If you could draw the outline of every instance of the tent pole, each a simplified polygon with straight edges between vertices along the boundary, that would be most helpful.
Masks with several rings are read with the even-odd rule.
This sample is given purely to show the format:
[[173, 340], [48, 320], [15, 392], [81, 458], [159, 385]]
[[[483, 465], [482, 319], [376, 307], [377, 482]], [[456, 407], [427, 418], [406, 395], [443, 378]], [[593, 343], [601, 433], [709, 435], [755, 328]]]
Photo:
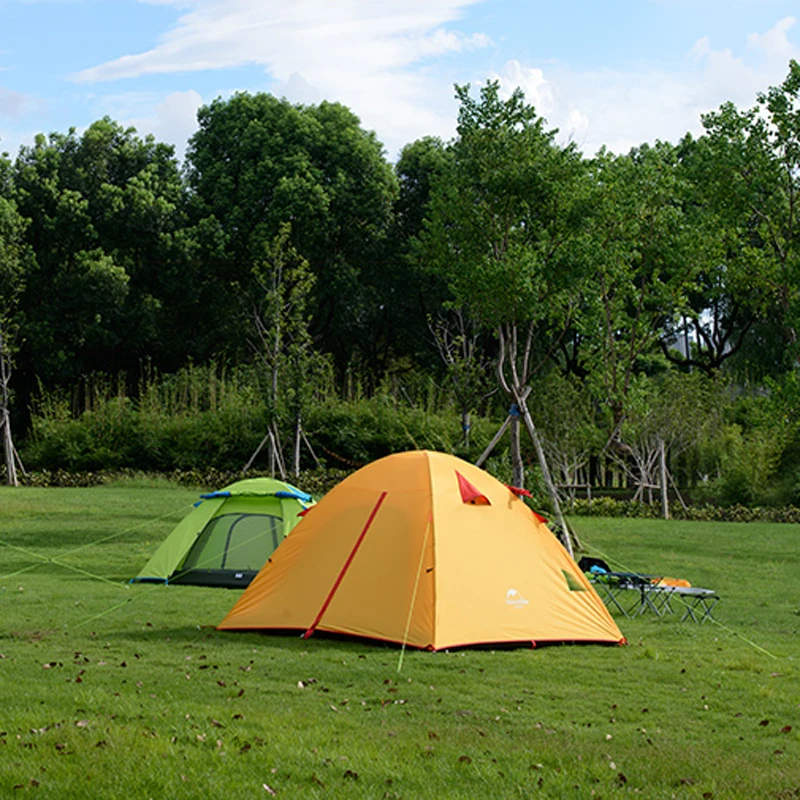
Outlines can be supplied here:
[[339, 573], [335, 582], [313, 622], [306, 631], [302, 638], [306, 639], [309, 638], [319, 624], [324, 614], [331, 602], [364, 539], [388, 493], [387, 491], [383, 491], [371, 512], [365, 525], [348, 557]]

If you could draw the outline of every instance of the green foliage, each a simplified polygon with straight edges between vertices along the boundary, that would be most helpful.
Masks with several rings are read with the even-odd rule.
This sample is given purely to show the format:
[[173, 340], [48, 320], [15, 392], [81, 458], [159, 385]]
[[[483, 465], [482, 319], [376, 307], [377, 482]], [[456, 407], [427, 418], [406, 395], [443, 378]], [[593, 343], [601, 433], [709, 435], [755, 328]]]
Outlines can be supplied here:
[[[32, 469], [88, 471], [123, 469], [169, 472], [173, 470], [240, 470], [256, 449], [275, 413], [260, 389], [260, 379], [249, 370], [227, 372], [213, 365], [207, 368], [192, 367], [170, 376], [151, 376], [142, 382], [135, 398], [121, 393], [125, 383], [112, 384], [96, 378], [85, 400], [86, 408], [75, 416], [66, 395], [46, 392], [38, 401], [33, 419], [33, 432], [24, 449], [24, 459]], [[321, 394], [304, 410], [303, 425], [320, 458], [331, 466], [352, 468], [397, 451], [423, 448], [471, 455], [459, 449], [460, 418], [447, 404], [437, 408], [441, 398], [432, 397], [418, 405], [399, 400], [388, 391], [369, 399], [347, 402]], [[476, 419], [474, 437], [481, 447], [492, 436], [492, 421]], [[290, 442], [294, 434], [294, 416], [278, 417], [280, 436]], [[311, 457], [304, 449], [302, 466], [309, 467]]]
[[87, 470], [126, 468], [167, 471], [177, 468], [187, 469], [205, 464], [232, 469], [240, 468], [256, 447], [265, 427], [265, 411], [245, 373], [227, 374], [213, 365], [207, 369], [190, 368], [161, 380], [151, 379], [143, 383], [136, 398], [118, 395], [107, 385], [95, 386], [95, 395], [86, 399], [90, 406], [76, 417], [72, 415], [67, 398], [62, 394], [46, 394], [37, 404], [32, 433], [24, 454], [33, 468]]
[[[800, 508], [793, 506], [777, 507], [761, 506], [747, 506], [739, 504], [725, 505], [713, 505], [704, 502], [683, 507], [674, 503], [671, 508], [672, 519], [705, 522], [726, 522], [749, 523], [759, 522], [800, 524]], [[571, 513], [577, 516], [616, 518], [659, 519], [661, 515], [660, 507], [644, 503], [621, 500], [607, 496], [600, 496], [592, 499], [576, 498]]]
[[686, 224], [681, 202], [687, 187], [675, 168], [676, 156], [675, 149], [663, 142], [651, 147], [644, 145], [623, 156], [613, 156], [602, 150], [593, 164], [595, 175], [594, 190], [598, 195], [591, 217], [592, 229], [585, 243], [584, 261], [591, 281], [581, 296], [575, 322], [582, 338], [582, 358], [594, 390], [612, 412], [611, 438], [614, 442], [621, 434], [620, 427], [627, 416], [633, 382], [647, 368], [642, 360], [650, 357], [663, 333], [664, 327], [685, 305], [687, 291], [693, 284], [692, 260], [689, 252], [693, 234]]
[[520, 89], [503, 101], [498, 83], [487, 82], [476, 99], [470, 95], [469, 85], [455, 89], [460, 102], [458, 138], [451, 147], [453, 160], [434, 177], [427, 219], [417, 252], [419, 260], [447, 282], [457, 307], [468, 311], [491, 329], [502, 324], [521, 324], [557, 317], [563, 311], [557, 292], [570, 282], [568, 249], [581, 220], [580, 194], [583, 165], [575, 147], [560, 148], [554, 143], [555, 131], [545, 129], [545, 122], [525, 100]]
[[291, 226], [287, 223], [282, 226], [262, 259], [257, 260], [253, 267], [253, 275], [263, 295], [255, 302], [254, 321], [259, 343], [258, 358], [266, 369], [265, 394], [270, 415], [274, 421], [280, 412], [279, 405], [283, 395], [292, 422], [301, 419], [309, 405], [315, 386], [327, 367], [325, 359], [314, 350], [309, 329], [308, 301], [316, 279], [306, 262], [290, 244]]
[[[314, 443], [318, 443], [326, 458], [332, 465], [343, 464], [353, 467], [360, 466], [395, 452], [418, 449], [427, 449], [448, 452], [456, 451], [460, 433], [460, 420], [454, 411], [435, 414], [396, 401], [385, 395], [355, 402], [328, 401], [311, 409], [307, 421], [307, 427]], [[492, 430], [490, 421], [478, 420], [477, 424], [479, 441], [487, 440], [486, 432]]]
[[[741, 110], [729, 103], [704, 118], [704, 135], [585, 159], [573, 145], [564, 146], [519, 90], [506, 97], [497, 83], [458, 88], [458, 136], [448, 144], [429, 136], [407, 145], [393, 171], [375, 137], [340, 103], [297, 106], [262, 93], [240, 93], [202, 108], [182, 175], [172, 148], [105, 118], [85, 130], [39, 136], [12, 162], [0, 155], [0, 361], [13, 365], [13, 394], [4, 395], [31, 467], [56, 469], [237, 469], [256, 448], [270, 424], [286, 448], [298, 419], [318, 442], [327, 463], [356, 464], [409, 446], [428, 446], [472, 456], [492, 435], [492, 422], [473, 420], [472, 441], [459, 442], [472, 414], [502, 417], [511, 400], [522, 408], [529, 388], [534, 421], [560, 483], [583, 483], [588, 468], [611, 458], [633, 485], [652, 487], [662, 443], [674, 475], [697, 498], [722, 505], [785, 506], [800, 502], [800, 396], [794, 375], [800, 314], [800, 147], [800, 64], [791, 60], [785, 81], [761, 93], [754, 108]], [[539, 480], [527, 454], [512, 453], [517, 480]], [[118, 376], [93, 399], [91, 385], [100, 373]], [[213, 359], [223, 359], [237, 368], [211, 377]], [[135, 384], [141, 370], [171, 375]], [[487, 396], [496, 375], [505, 396]]]
[[[704, 304], [715, 311], [706, 327], [707, 335], [713, 328], [724, 333], [717, 347], [726, 346], [733, 356], [741, 348], [738, 373], [766, 375], [791, 369], [796, 361], [800, 295], [800, 257], [798, 233], [800, 229], [800, 149], [797, 143], [800, 130], [800, 63], [791, 59], [785, 81], [759, 94], [757, 106], [740, 112], [731, 102], [703, 117], [706, 134], [698, 143], [694, 166], [703, 170], [697, 185], [716, 220], [725, 245], [724, 259], [708, 265], [718, 288]], [[738, 334], [752, 327], [752, 335], [743, 339]]]
[[181, 313], [180, 291], [175, 284], [174, 261], [168, 257], [168, 238], [181, 223], [182, 186], [173, 149], [106, 119], [95, 122], [80, 137], [73, 129], [65, 134], [39, 135], [32, 146], [22, 148], [13, 168], [14, 196], [20, 212], [28, 221], [24, 238], [35, 256], [35, 266], [29, 272], [22, 301], [25, 313], [20, 364], [25, 376], [24, 394], [27, 402], [37, 380], [50, 387], [99, 369], [125, 370], [149, 352], [163, 353], [179, 342], [166, 337], [169, 315]]
[[[335, 354], [338, 366], [344, 367], [353, 348], [361, 339], [369, 345], [370, 324], [377, 310], [366, 287], [373, 283], [372, 271], [388, 228], [397, 183], [374, 134], [361, 129], [358, 118], [341, 104], [324, 102], [317, 106], [296, 106], [267, 94], [238, 93], [226, 100], [218, 99], [198, 111], [199, 129], [190, 141], [187, 156], [187, 173], [192, 193], [192, 212], [198, 240], [213, 236], [214, 250], [206, 253], [202, 247], [198, 255], [209, 260], [204, 269], [216, 274], [219, 298], [241, 326], [250, 310], [237, 296], [251, 294], [254, 289], [248, 267], [260, 259], [284, 224], [291, 222], [291, 244], [308, 263], [317, 279], [313, 293], [314, 335], [324, 338], [326, 350]], [[239, 342], [234, 338], [225, 343], [234, 348]]]

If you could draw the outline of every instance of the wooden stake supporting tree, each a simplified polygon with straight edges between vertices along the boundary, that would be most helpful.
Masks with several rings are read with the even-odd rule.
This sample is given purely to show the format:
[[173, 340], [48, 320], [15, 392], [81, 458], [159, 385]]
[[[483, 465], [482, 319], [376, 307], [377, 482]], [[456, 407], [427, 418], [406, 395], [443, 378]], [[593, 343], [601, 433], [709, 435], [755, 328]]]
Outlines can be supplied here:
[[[531, 390], [527, 383], [530, 378], [530, 347], [526, 345], [520, 369], [516, 347], [516, 337], [512, 337], [512, 345], [508, 354], [505, 344], [507, 336], [501, 327], [500, 338], [501, 345], [498, 366], [498, 378], [503, 391], [513, 399], [509, 414], [495, 437], [476, 463], [479, 467], [486, 459], [499, 441], [504, 431], [511, 428], [511, 446], [513, 473], [512, 481], [514, 485], [523, 488], [525, 482], [519, 428], [522, 423], [534, 447], [546, 489], [552, 505], [559, 531], [560, 539], [572, 556], [575, 548], [580, 548], [580, 543], [574, 531], [568, 524], [563, 514], [557, 488], [553, 480], [539, 434], [527, 405], [527, 400]], [[520, 375], [526, 382], [522, 385]]]
[[6, 481], [9, 486], [19, 486], [16, 468], [16, 451], [13, 444], [10, 417], [10, 395], [9, 386], [11, 374], [9, 357], [7, 353], [2, 325], [0, 322], [0, 438], [2, 438], [4, 463], [6, 470]]
[[[7, 484], [13, 486], [18, 485], [17, 466], [24, 473], [20, 460], [13, 443], [11, 424], [11, 394], [10, 385], [12, 370], [13, 335], [16, 331], [15, 316], [25, 275], [25, 269], [30, 253], [21, 243], [25, 224], [12, 202], [0, 195], [0, 438], [2, 444]], [[6, 163], [0, 152], [0, 178]]]

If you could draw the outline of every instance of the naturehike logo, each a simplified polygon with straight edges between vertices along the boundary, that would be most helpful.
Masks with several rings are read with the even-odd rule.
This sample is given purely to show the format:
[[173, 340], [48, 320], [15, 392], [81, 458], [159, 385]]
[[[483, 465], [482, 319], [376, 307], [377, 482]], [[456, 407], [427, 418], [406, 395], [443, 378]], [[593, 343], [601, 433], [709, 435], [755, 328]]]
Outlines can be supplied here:
[[506, 604], [516, 607], [522, 607], [528, 605], [528, 600], [519, 592], [515, 589], [511, 588], [506, 593]]

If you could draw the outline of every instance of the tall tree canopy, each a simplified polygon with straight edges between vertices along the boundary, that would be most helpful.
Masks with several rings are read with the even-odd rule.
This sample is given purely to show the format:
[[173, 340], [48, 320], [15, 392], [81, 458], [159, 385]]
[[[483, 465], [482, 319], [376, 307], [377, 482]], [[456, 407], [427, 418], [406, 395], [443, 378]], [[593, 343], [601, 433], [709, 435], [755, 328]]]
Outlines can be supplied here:
[[[357, 117], [341, 104], [324, 102], [317, 106], [296, 106], [267, 94], [239, 93], [226, 100], [218, 99], [198, 112], [199, 130], [191, 139], [187, 155], [187, 171], [198, 238], [212, 262], [205, 270], [217, 274], [220, 284], [249, 292], [252, 265], [272, 242], [283, 223], [291, 223], [291, 243], [306, 260], [317, 278], [314, 290], [314, 333], [344, 366], [355, 344], [369, 333], [375, 310], [368, 287], [377, 283], [396, 185], [394, 175], [374, 134], [363, 130]], [[236, 318], [236, 301], [229, 291], [229, 311]]]
[[800, 324], [800, 110], [800, 64], [792, 60], [785, 81], [759, 95], [757, 105], [743, 112], [728, 102], [717, 111], [702, 117], [706, 132], [688, 151], [687, 164], [694, 174], [706, 224], [713, 222], [717, 224], [715, 261], [707, 264], [702, 288], [694, 302], [697, 357], [717, 364], [741, 350], [748, 364], [748, 373], [762, 375], [790, 369], [800, 353], [798, 339]]
[[591, 279], [582, 296], [578, 318], [583, 340], [583, 354], [597, 394], [611, 412], [611, 444], [620, 445], [620, 428], [625, 418], [630, 391], [634, 377], [648, 368], [647, 359], [653, 352], [662, 336], [666, 324], [686, 306], [686, 293], [694, 284], [690, 247], [693, 241], [692, 232], [687, 226], [684, 211], [685, 188], [676, 167], [676, 153], [670, 144], [658, 143], [654, 146], [643, 145], [620, 157], [602, 151], [593, 164], [596, 199], [591, 219], [592, 225], [585, 253]]
[[165, 307], [168, 256], [167, 237], [177, 226], [182, 187], [172, 147], [156, 143], [151, 136], [141, 140], [132, 128], [125, 129], [106, 118], [91, 125], [80, 137], [75, 131], [38, 137], [34, 145], [21, 148], [14, 170], [14, 194], [20, 213], [29, 220], [25, 238], [35, 255], [35, 263], [29, 274], [23, 299], [26, 311], [23, 347], [20, 354], [30, 379], [34, 375], [46, 385], [69, 381], [94, 370], [132, 370], [141, 358], [161, 353], [163, 317], [176, 311]]

